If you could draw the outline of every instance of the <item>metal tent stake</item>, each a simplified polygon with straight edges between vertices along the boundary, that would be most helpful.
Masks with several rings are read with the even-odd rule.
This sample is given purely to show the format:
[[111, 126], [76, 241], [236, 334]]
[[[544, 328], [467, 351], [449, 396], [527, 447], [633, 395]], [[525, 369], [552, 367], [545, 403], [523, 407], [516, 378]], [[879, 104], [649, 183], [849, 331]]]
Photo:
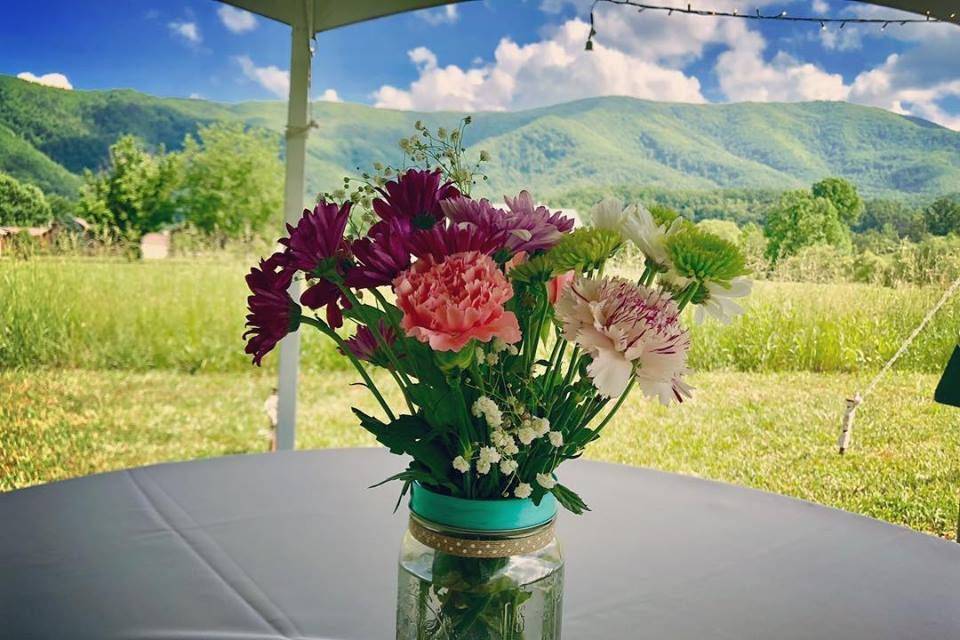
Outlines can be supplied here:
[[859, 392], [852, 398], [846, 398], [846, 410], [843, 417], [841, 432], [838, 441], [839, 454], [843, 455], [846, 449], [850, 446], [856, 410], [862, 402], [862, 397]]

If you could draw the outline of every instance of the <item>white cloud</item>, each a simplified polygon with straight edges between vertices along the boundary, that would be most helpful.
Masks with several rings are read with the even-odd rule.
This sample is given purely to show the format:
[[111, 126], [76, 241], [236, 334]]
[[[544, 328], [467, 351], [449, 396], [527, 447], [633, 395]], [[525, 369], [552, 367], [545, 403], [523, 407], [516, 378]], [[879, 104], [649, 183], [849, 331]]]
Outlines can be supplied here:
[[588, 97], [606, 95], [623, 95], [649, 99], [686, 102], [704, 102], [698, 79], [686, 75], [680, 70], [667, 68], [652, 60], [607, 46], [598, 41], [591, 53], [583, 50], [590, 26], [579, 18], [567, 21], [541, 41], [520, 45], [507, 38], [502, 39], [495, 50], [493, 62], [464, 68], [455, 65], [441, 66], [433, 52], [424, 47], [418, 47], [407, 53], [417, 68], [420, 76], [405, 89], [387, 85], [382, 86], [373, 96], [377, 106], [400, 109], [439, 110], [499, 110], [528, 108]]
[[830, 10], [830, 4], [825, 0], [812, 0], [812, 10], [814, 13], [822, 15], [828, 13]]
[[737, 41], [734, 47], [718, 55], [715, 68], [720, 87], [726, 97], [732, 101], [750, 101], [765, 102], [772, 101], [845, 100], [850, 89], [844, 83], [842, 75], [829, 73], [812, 64], [802, 62], [783, 52], [778, 52], [768, 63], [764, 58], [765, 41], [759, 33], [750, 31]]
[[[705, 102], [698, 78], [688, 70], [691, 63], [719, 50], [714, 65], [719, 96], [725, 101], [774, 101], [845, 100], [929, 119], [942, 125], [960, 129], [960, 114], [947, 108], [944, 99], [960, 96], [956, 60], [960, 59], [960, 41], [952, 25], [893, 25], [884, 31], [860, 28], [851, 24], [809, 34], [809, 38], [836, 52], [860, 48], [866, 38], [894, 37], [908, 48], [874, 68], [864, 71], [850, 83], [841, 74], [769, 46], [761, 33], [742, 21], [685, 18], [646, 11], [642, 15], [616, 7], [600, 6], [594, 13], [597, 33], [592, 53], [583, 51], [590, 25], [582, 18], [570, 19], [544, 32], [539, 40], [524, 45], [503, 37], [491, 58], [476, 58], [468, 66], [444, 65], [433, 51], [423, 46], [409, 50], [408, 57], [417, 70], [417, 78], [407, 86], [382, 85], [372, 96], [377, 106], [401, 109], [466, 111], [523, 109], [593, 96], [620, 95], [664, 101]], [[571, 5], [582, 15], [592, 7], [591, 0], [542, 0], [541, 9], [558, 12]], [[845, 15], [899, 15], [865, 5], [841, 9]], [[835, 11], [825, 0], [802, 0], [805, 9]], [[756, 0], [753, 6], [785, 7], [791, 0]], [[714, 0], [716, 9], [743, 8], [741, 3], [730, 0]]]
[[315, 99], [319, 101], [332, 102], [342, 102], [342, 100], [335, 89], [328, 88]]
[[199, 27], [195, 22], [183, 21], [174, 21], [168, 23], [168, 27], [173, 34], [183, 39], [189, 44], [196, 45], [202, 43], [202, 36]]
[[17, 74], [17, 78], [27, 81], [50, 87], [68, 90], [72, 90], [73, 86], [65, 75], [60, 73], [49, 73], [38, 76], [30, 72], [22, 72]]
[[954, 74], [935, 80], [925, 82], [913, 68], [908, 54], [891, 54], [883, 64], [873, 69], [860, 73], [855, 79], [851, 87], [850, 100], [855, 102], [879, 107], [903, 114], [917, 116], [956, 130], [960, 130], [960, 114], [950, 113], [938, 104], [941, 100], [951, 97], [960, 97], [960, 79], [955, 79]]
[[189, 94], [188, 98], [192, 100], [201, 100], [205, 99], [203, 95], [199, 93], [195, 92], [193, 92]]
[[455, 24], [459, 19], [458, 6], [452, 4], [436, 8], [426, 9], [416, 12], [417, 16], [431, 26], [438, 26], [444, 24]]
[[268, 91], [281, 98], [287, 98], [289, 91], [289, 72], [272, 65], [261, 67], [256, 66], [250, 57], [245, 54], [234, 58], [247, 78], [256, 82]]
[[843, 29], [832, 25], [825, 29], [819, 30], [819, 38], [822, 45], [825, 49], [832, 51], [845, 51], [858, 50], [862, 48], [862, 33], [861, 29], [855, 26], [846, 25]]
[[251, 31], [257, 27], [257, 21], [254, 15], [247, 11], [224, 4], [218, 8], [217, 13], [224, 26], [230, 31], [236, 34], [240, 34]]

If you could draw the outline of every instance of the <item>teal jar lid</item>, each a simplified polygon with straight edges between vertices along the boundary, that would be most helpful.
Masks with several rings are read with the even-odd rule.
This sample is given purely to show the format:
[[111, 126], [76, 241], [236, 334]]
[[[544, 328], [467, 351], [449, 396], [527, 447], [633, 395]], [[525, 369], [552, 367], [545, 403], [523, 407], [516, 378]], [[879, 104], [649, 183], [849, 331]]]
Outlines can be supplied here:
[[414, 483], [411, 488], [410, 510], [419, 517], [438, 524], [465, 530], [497, 532], [526, 529], [543, 525], [555, 517], [558, 509], [556, 499], [552, 493], [546, 493], [537, 506], [531, 498], [523, 499], [514, 498], [491, 500], [473, 500], [439, 494], [428, 490], [418, 483]]

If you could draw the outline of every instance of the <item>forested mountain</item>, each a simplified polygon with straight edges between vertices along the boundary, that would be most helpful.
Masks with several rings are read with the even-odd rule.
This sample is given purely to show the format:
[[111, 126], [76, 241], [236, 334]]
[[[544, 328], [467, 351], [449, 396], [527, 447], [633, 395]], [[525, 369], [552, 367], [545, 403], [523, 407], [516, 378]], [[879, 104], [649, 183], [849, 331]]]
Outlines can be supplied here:
[[[630, 185], [697, 190], [724, 188], [775, 190], [803, 187], [827, 175], [849, 178], [866, 196], [928, 197], [957, 190], [960, 179], [960, 133], [927, 122], [868, 107], [839, 103], [688, 105], [608, 96], [520, 112], [474, 114], [467, 142], [491, 154], [485, 191], [494, 194], [526, 187], [542, 195], [607, 185]], [[180, 148], [185, 134], [194, 132], [198, 125], [221, 120], [239, 121], [282, 133], [286, 110], [281, 102], [216, 103], [199, 100], [157, 98], [133, 91], [62, 91], [0, 75], [0, 170], [54, 193], [73, 194], [83, 170], [102, 166], [109, 146], [123, 133], [134, 133], [153, 147]], [[419, 119], [430, 125], [455, 125], [463, 114], [400, 112], [353, 104], [314, 103], [311, 112], [317, 123], [308, 146], [308, 190], [312, 193], [338, 186], [341, 178], [376, 161], [397, 165], [402, 159], [396, 141], [413, 132], [413, 123]]]

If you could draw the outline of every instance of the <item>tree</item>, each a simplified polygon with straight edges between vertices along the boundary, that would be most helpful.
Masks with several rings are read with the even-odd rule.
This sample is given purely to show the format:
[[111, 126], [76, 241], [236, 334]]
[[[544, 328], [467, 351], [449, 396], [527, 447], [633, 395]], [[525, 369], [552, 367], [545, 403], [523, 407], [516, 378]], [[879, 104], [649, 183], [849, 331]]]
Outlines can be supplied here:
[[769, 241], [767, 248], [767, 255], [772, 262], [797, 253], [803, 247], [821, 244], [827, 244], [848, 251], [851, 245], [849, 230], [841, 220], [837, 209], [830, 199], [823, 197], [817, 197], [806, 191], [798, 190], [785, 192], [777, 206], [772, 209], [768, 215], [764, 231]]
[[741, 245], [742, 234], [738, 225], [734, 222], [729, 220], [711, 219], [705, 219], [697, 222], [697, 227], [731, 242], [737, 245]]
[[279, 229], [282, 209], [283, 169], [280, 158], [279, 138], [272, 133], [255, 129], [245, 130], [241, 124], [216, 123], [200, 129], [198, 133], [199, 141], [188, 135], [185, 140], [183, 154], [183, 183], [178, 205], [186, 220], [207, 233], [219, 233], [230, 237], [247, 236], [264, 228], [268, 221], [274, 221]]
[[130, 239], [137, 239], [144, 233], [157, 229], [173, 221], [175, 213], [173, 195], [179, 183], [179, 157], [175, 154], [164, 154], [162, 146], [156, 155], [149, 153], [140, 139], [126, 134], [110, 147], [108, 167], [97, 173], [85, 172], [76, 213], [106, 232]]
[[927, 227], [932, 234], [943, 236], [953, 233], [960, 233], [960, 200], [955, 196], [945, 196], [938, 199], [925, 209], [923, 214]]
[[853, 184], [841, 178], [835, 177], [829, 177], [818, 182], [812, 186], [811, 190], [814, 197], [825, 198], [831, 202], [837, 210], [840, 220], [849, 226], [855, 225], [864, 211], [864, 204]]
[[22, 183], [8, 175], [0, 173], [0, 226], [43, 226], [49, 224], [53, 216], [51, 208], [42, 191], [33, 185]]
[[899, 238], [909, 237], [914, 240], [920, 240], [927, 231], [926, 223], [921, 212], [912, 209], [902, 202], [897, 200], [874, 199], [866, 202], [864, 212], [854, 229], [858, 232], [863, 232], [874, 230], [886, 234], [892, 234]]

